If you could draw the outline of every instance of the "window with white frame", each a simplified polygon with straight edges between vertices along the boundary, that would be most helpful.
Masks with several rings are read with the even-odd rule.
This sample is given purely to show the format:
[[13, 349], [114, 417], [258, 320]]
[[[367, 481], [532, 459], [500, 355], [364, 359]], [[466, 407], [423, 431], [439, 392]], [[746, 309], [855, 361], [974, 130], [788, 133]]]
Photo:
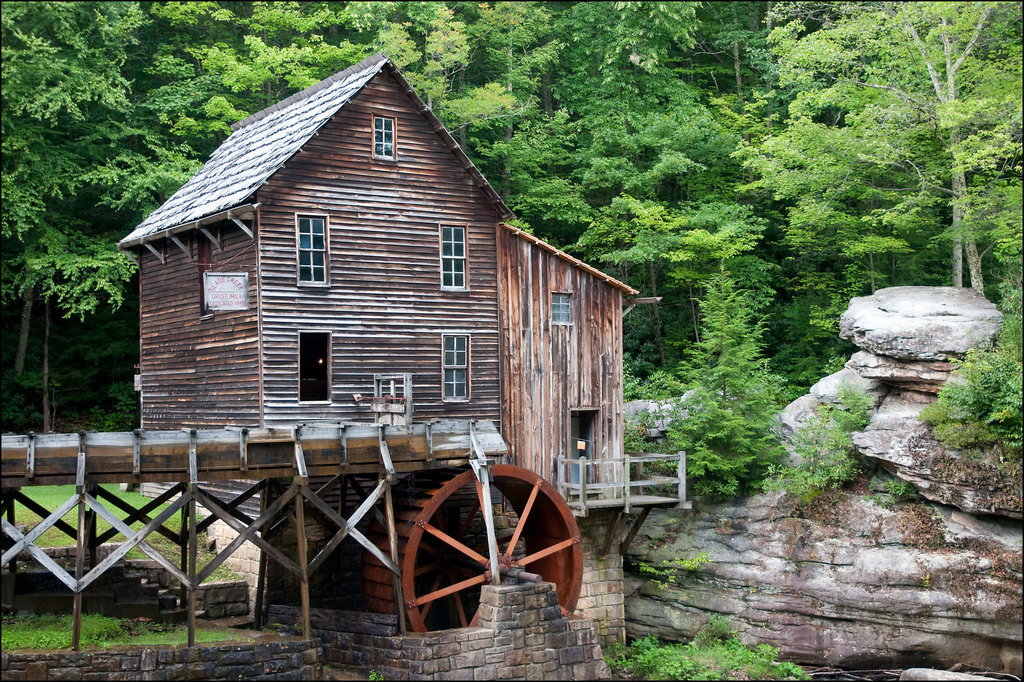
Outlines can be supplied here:
[[297, 216], [298, 244], [298, 277], [300, 283], [315, 284], [327, 284], [327, 230], [325, 218], [316, 216]]
[[443, 340], [443, 399], [448, 401], [468, 400], [469, 365], [469, 337], [464, 335], [444, 335]]
[[555, 292], [551, 294], [551, 322], [557, 324], [572, 324], [571, 317], [571, 293], [563, 293]]
[[389, 117], [375, 116], [373, 118], [374, 139], [373, 154], [375, 158], [393, 160], [395, 159], [395, 119]]
[[441, 226], [441, 265], [442, 289], [466, 289], [466, 228], [461, 226]]

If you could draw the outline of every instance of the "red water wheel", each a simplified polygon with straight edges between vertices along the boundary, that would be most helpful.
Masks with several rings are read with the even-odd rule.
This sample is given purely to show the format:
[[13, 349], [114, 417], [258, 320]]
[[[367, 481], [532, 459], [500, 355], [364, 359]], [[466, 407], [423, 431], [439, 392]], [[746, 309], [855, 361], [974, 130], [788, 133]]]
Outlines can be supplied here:
[[[471, 470], [420, 471], [396, 486], [393, 492], [403, 595], [410, 630], [422, 632], [475, 625], [481, 586], [490, 582], [487, 539], [482, 510], [482, 487]], [[503, 576], [525, 570], [555, 584], [563, 613], [574, 611], [582, 583], [583, 553], [579, 531], [571, 511], [554, 488], [535, 473], [512, 465], [494, 465], [492, 489], [498, 489], [515, 512], [506, 527], [496, 531], [499, 571]], [[367, 552], [363, 571], [367, 608], [380, 613], [395, 613], [392, 574]], [[376, 524], [371, 534], [375, 543], [388, 553], [388, 540], [383, 528]]]

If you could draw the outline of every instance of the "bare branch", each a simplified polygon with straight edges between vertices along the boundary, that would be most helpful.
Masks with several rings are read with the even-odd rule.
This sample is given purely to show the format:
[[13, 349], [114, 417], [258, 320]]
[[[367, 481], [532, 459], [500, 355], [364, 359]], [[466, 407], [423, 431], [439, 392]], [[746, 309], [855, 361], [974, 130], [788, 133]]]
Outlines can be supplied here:
[[952, 67], [953, 74], [959, 69], [970, 52], [978, 40], [992, 10], [989, 6], [983, 12], [975, 29], [974, 33], [968, 43], [963, 52]]
[[902, 23], [904, 27], [910, 34], [914, 41], [917, 45], [927, 68], [937, 95], [941, 102], [947, 101], [943, 93], [943, 88], [937, 72], [934, 66], [928, 57], [926, 47], [912, 23], [907, 19], [903, 19]]

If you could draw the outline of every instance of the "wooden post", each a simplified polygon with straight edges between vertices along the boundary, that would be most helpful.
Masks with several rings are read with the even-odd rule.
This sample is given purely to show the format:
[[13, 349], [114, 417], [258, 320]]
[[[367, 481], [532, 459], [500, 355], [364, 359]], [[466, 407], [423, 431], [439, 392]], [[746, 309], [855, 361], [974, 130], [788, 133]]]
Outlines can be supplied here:
[[190, 434], [189, 463], [189, 482], [187, 488], [189, 498], [187, 503], [189, 519], [188, 554], [188, 568], [187, 575], [189, 583], [188, 588], [188, 647], [195, 646], [195, 633], [196, 587], [197, 540], [196, 534], [197, 526], [195, 491], [197, 487], [196, 430], [191, 429]]
[[[91, 569], [97, 565], [97, 516], [95, 511], [88, 507], [86, 515], [87, 537], [87, 543], [89, 555], [89, 568]], [[98, 485], [89, 485], [89, 492], [93, 498], [97, 498], [97, 493]]]
[[624, 473], [623, 477], [624, 485], [624, 506], [623, 513], [627, 515], [630, 513], [631, 491], [631, 481], [630, 470], [631, 466], [630, 461], [630, 455], [627, 453], [623, 453], [623, 463]]
[[579, 490], [581, 503], [581, 513], [583, 517], [587, 517], [587, 509], [586, 505], [587, 499], [587, 480], [586, 457], [582, 455], [578, 458], [579, 478], [580, 486]]
[[678, 451], [678, 485], [677, 492], [680, 504], [686, 500], [686, 451]]
[[80, 642], [82, 607], [82, 597], [81, 580], [83, 575], [86, 535], [85, 466], [85, 432], [79, 432], [79, 449], [77, 462], [76, 491], [78, 498], [78, 516], [75, 577], [76, 581], [73, 604], [73, 616], [72, 649], [77, 652], [80, 648]]
[[[301, 493], [295, 496], [295, 520], [296, 524], [298, 564], [301, 570], [300, 596], [302, 609], [303, 637], [307, 640], [311, 638], [310, 619], [309, 577], [307, 564], [308, 560], [308, 551], [306, 535], [304, 511], [304, 497]], [[307, 482], [302, 479], [299, 485], [304, 488]]]
[[[254, 629], [259, 630], [263, 628], [263, 607], [267, 565], [267, 555], [262, 548], [259, 548], [260, 553], [254, 611]], [[267, 510], [268, 503], [270, 480], [263, 480], [261, 488], [260, 517]]]
[[[15, 525], [15, 503], [13, 494], [9, 493], [5, 497], [5, 503], [7, 504], [6, 513], [8, 522], [13, 526]], [[17, 555], [11, 558], [9, 564], [9, 568], [12, 574], [17, 573]]]
[[[385, 510], [389, 543], [389, 553], [392, 561], [399, 565], [397, 537], [394, 514], [391, 482], [389, 480], [385, 489]], [[396, 612], [400, 633], [406, 635], [406, 627], [403, 594], [401, 583], [401, 576], [394, 573], [392, 577], [395, 592]]]
[[[187, 504], [181, 508], [180, 517], [179, 543], [180, 549], [180, 567], [183, 574], [188, 574], [188, 535], [189, 523], [188, 506]], [[179, 602], [182, 608], [186, 608], [188, 597], [188, 586], [182, 583], [180, 587]], [[183, 486], [178, 495], [186, 494]]]

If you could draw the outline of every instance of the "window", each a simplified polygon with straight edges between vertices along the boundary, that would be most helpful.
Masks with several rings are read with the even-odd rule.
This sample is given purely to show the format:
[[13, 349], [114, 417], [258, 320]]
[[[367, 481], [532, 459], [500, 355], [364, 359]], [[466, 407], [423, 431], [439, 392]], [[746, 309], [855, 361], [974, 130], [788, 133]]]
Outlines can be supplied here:
[[330, 400], [330, 348], [331, 334], [327, 332], [299, 332], [299, 402], [321, 402]]
[[443, 336], [443, 400], [468, 400], [469, 345], [469, 336]]
[[395, 119], [387, 117], [373, 116], [374, 141], [373, 154], [375, 158], [395, 160]]
[[571, 293], [552, 293], [551, 298], [551, 322], [557, 324], [572, 324], [570, 312]]
[[327, 284], [327, 255], [326, 222], [323, 217], [305, 216], [298, 216], [298, 249], [299, 283]]
[[466, 289], [466, 228], [455, 226], [441, 226], [441, 263], [442, 289]]

